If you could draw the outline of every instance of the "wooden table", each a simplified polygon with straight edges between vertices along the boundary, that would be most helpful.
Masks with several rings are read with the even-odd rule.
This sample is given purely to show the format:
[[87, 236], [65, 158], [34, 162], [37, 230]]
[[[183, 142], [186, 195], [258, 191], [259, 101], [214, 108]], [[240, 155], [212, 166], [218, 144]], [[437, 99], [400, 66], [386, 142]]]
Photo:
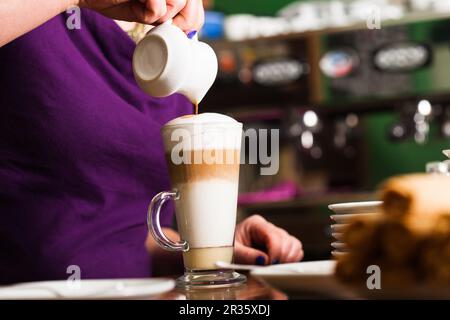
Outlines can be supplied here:
[[247, 276], [247, 283], [243, 285], [236, 287], [213, 289], [201, 289], [185, 291], [179, 289], [175, 289], [167, 293], [154, 297], [158, 300], [284, 300], [289, 299], [287, 295], [269, 286], [264, 284], [248, 275]]

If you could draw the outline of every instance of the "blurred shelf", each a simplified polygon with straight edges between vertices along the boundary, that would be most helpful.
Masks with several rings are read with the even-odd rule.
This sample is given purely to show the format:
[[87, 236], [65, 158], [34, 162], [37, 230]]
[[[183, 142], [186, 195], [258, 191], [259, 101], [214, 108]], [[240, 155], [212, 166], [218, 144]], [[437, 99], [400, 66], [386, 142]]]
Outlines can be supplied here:
[[341, 193], [313, 194], [304, 196], [294, 199], [285, 201], [273, 202], [263, 202], [245, 205], [239, 205], [239, 209], [246, 211], [250, 211], [255, 212], [259, 210], [286, 209], [296, 209], [317, 207], [324, 206], [328, 206], [329, 204], [345, 202], [364, 201], [368, 201], [377, 200], [377, 194], [373, 192], [345, 192]]
[[[261, 37], [242, 40], [230, 40], [226, 39], [214, 40], [203, 39], [203, 41], [207, 42], [214, 46], [220, 46], [233, 44], [236, 45], [261, 41], [279, 41], [292, 39], [305, 38], [327, 34], [366, 29], [368, 28], [366, 22], [360, 22], [340, 27], [332, 27], [302, 32], [294, 32], [285, 34], [266, 37]], [[405, 14], [402, 19], [381, 20], [381, 28], [392, 26], [400, 25], [408, 23], [421, 22], [432, 20], [438, 20], [450, 18], [450, 12], [439, 13], [437, 12], [417, 12]]]
[[[365, 30], [363, 36], [369, 39], [375, 34], [377, 30], [368, 30], [366, 24], [362, 22], [348, 26], [266, 37], [238, 41], [220, 40], [210, 42], [216, 50], [229, 49], [237, 50], [240, 46], [254, 48], [255, 53], [263, 53], [276, 42], [292, 42], [285, 46], [289, 52], [297, 52], [299, 61], [304, 61], [312, 67], [312, 71], [306, 76], [290, 86], [280, 87], [265, 87], [252, 83], [244, 85], [238, 81], [237, 71], [226, 81], [218, 82], [202, 102], [202, 107], [211, 112], [229, 113], [238, 118], [249, 119], [263, 111], [274, 120], [284, 117], [286, 108], [292, 107], [307, 108], [312, 108], [321, 116], [332, 117], [345, 115], [350, 112], [369, 113], [384, 111], [391, 111], [402, 106], [407, 102], [414, 103], [420, 99], [432, 100], [436, 104], [448, 104], [450, 97], [447, 80], [442, 80], [442, 85], [430, 85], [428, 89], [422, 90], [416, 75], [430, 74], [429, 78], [436, 74], [440, 74], [439, 67], [432, 65], [428, 69], [420, 70], [416, 73], [411, 73], [410, 78], [411, 85], [402, 91], [380, 93], [375, 90], [358, 95], [347, 89], [352, 83], [341, 82], [332, 87], [327, 79], [320, 70], [319, 63], [322, 53], [321, 36], [323, 35], [355, 30]], [[397, 25], [401, 26], [416, 22], [450, 21], [450, 12], [414, 13], [407, 14], [401, 19], [382, 21], [381, 29]], [[447, 28], [435, 30], [445, 36], [449, 23], [444, 23]], [[415, 27], [408, 27], [405, 32], [411, 33]], [[333, 91], [332, 99], [326, 97]], [[353, 35], [348, 42], [355, 41]], [[442, 48], [449, 45], [442, 43]], [[430, 45], [441, 45], [434, 42]], [[445, 79], [443, 73], [440, 78]], [[448, 38], [443, 37], [448, 43]], [[440, 63], [444, 63], [442, 57]]]

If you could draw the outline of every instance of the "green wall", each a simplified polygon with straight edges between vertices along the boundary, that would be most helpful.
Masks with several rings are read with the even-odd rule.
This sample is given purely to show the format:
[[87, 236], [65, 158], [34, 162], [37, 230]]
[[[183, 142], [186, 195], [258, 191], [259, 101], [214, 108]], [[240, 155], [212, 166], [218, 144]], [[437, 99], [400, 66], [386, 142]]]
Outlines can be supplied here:
[[[436, 124], [432, 124], [428, 142], [423, 145], [418, 145], [411, 139], [407, 142], [392, 143], [387, 138], [387, 132], [389, 125], [395, 121], [398, 116], [394, 113], [383, 113], [370, 115], [366, 120], [366, 130], [369, 155], [369, 170], [370, 174], [369, 181], [371, 187], [375, 186], [390, 175], [413, 172], [424, 172], [426, 163], [432, 161], [445, 160], [442, 150], [450, 148], [450, 140], [443, 138], [439, 136], [439, 129]], [[427, 68], [414, 72], [413, 77], [414, 88], [417, 94], [446, 93], [450, 92], [450, 85], [449, 72], [450, 68], [449, 49], [447, 41], [441, 41], [434, 44], [434, 65], [439, 67]], [[436, 42], [437, 31], [440, 25], [444, 27], [448, 25], [448, 20], [410, 25], [409, 34], [410, 40], [427, 43], [432, 39]]]
[[249, 13], [257, 15], [274, 15], [278, 10], [282, 8], [286, 5], [295, 1], [291, 0], [214, 0], [214, 9], [228, 14], [245, 13]]
[[373, 188], [385, 179], [390, 176], [398, 174], [414, 172], [425, 172], [425, 166], [427, 162], [444, 160], [445, 156], [442, 153], [442, 149], [450, 149], [450, 141], [439, 137], [438, 132], [439, 128], [435, 125], [431, 126], [430, 137], [427, 143], [419, 146], [412, 138], [405, 142], [391, 142], [387, 136], [389, 126], [397, 120], [397, 116], [392, 113], [383, 112], [367, 116], [365, 120], [369, 168], [369, 187]]

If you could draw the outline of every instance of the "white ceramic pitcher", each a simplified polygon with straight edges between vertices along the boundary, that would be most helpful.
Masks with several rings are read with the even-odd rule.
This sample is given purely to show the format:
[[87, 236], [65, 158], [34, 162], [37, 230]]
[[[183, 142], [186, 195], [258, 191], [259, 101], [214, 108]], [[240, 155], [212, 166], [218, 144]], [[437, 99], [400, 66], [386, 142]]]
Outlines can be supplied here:
[[133, 71], [137, 82], [141, 89], [151, 96], [160, 97], [165, 97], [177, 92], [182, 94], [189, 98], [192, 103], [196, 104], [200, 102], [212, 85], [216, 77], [218, 68], [217, 58], [212, 48], [208, 45], [195, 39], [189, 39], [186, 34], [169, 20], [166, 22], [150, 30], [147, 34], [138, 44], [135, 50], [133, 58]]

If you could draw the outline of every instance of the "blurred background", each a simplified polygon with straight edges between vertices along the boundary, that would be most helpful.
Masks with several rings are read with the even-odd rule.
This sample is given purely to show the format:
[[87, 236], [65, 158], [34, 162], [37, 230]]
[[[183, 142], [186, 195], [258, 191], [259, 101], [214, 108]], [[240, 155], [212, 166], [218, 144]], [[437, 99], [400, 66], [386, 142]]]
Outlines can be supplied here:
[[219, 74], [213, 87], [200, 106], [200, 112], [220, 112], [228, 114], [243, 122], [246, 128], [280, 128], [280, 170], [276, 176], [261, 176], [258, 165], [242, 165], [239, 210], [240, 216], [259, 213], [301, 239], [304, 245], [307, 260], [330, 258], [330, 212], [326, 206], [330, 203], [376, 199], [375, 187], [391, 175], [412, 172], [424, 172], [427, 161], [444, 160], [440, 150], [450, 147], [450, 0], [356, 0], [352, 1], [228, 0], [204, 1], [207, 9], [206, 22], [200, 37], [214, 48], [219, 60]]

